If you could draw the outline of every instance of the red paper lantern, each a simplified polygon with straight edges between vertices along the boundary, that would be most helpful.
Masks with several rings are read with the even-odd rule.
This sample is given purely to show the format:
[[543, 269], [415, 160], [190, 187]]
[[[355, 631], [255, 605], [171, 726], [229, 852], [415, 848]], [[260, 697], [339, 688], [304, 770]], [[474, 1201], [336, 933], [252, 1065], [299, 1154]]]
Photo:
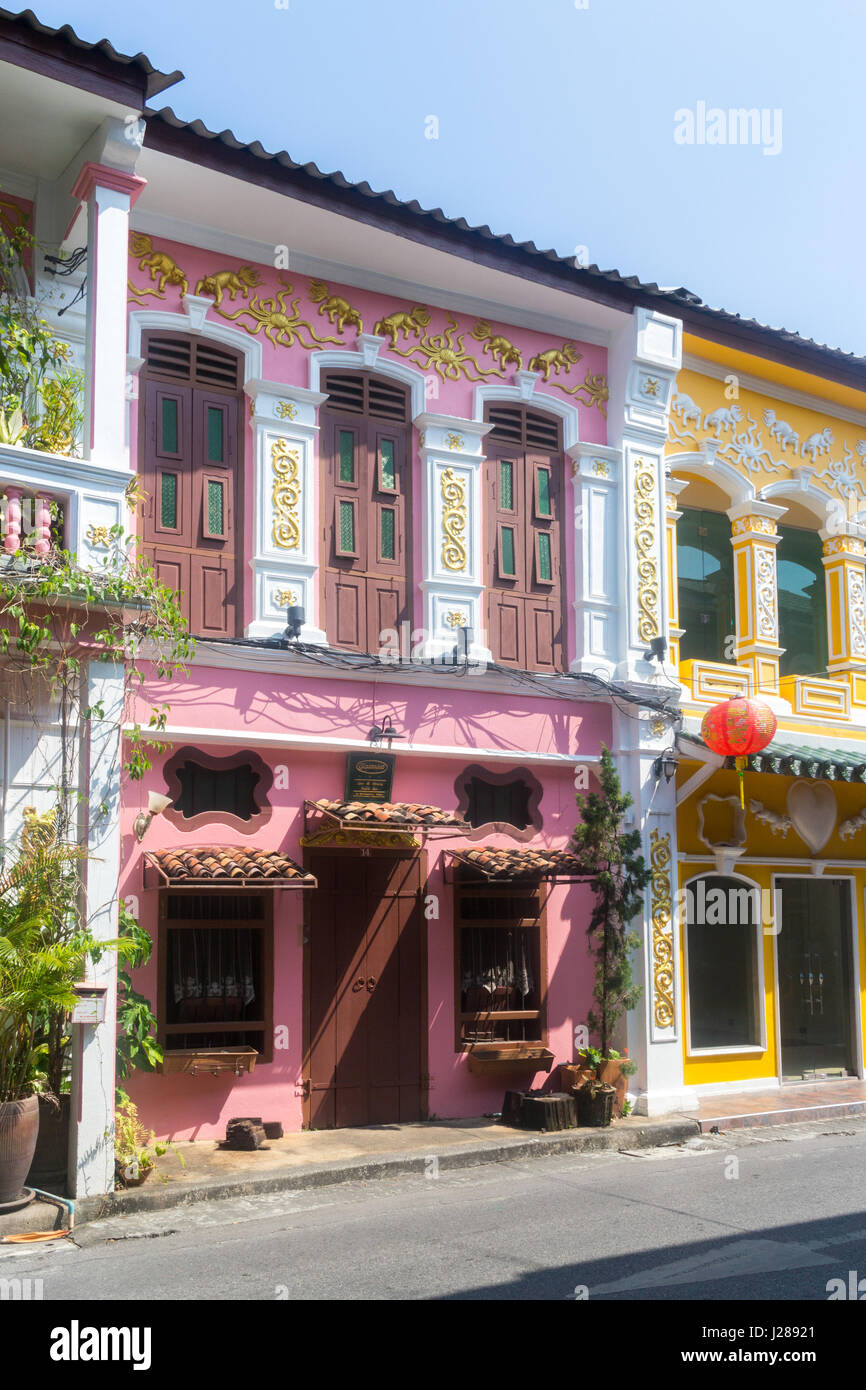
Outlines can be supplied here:
[[740, 802], [744, 807], [743, 774], [749, 755], [761, 751], [770, 743], [776, 731], [777, 719], [767, 704], [744, 697], [737, 697], [714, 706], [702, 720], [701, 733], [707, 747], [721, 755], [734, 757], [740, 781]]

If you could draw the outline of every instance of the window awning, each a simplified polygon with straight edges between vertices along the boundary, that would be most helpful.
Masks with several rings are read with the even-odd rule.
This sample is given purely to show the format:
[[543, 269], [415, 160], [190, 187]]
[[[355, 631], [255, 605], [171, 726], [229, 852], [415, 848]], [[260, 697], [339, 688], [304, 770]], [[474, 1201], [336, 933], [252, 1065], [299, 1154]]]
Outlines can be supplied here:
[[145, 853], [146, 861], [156, 869], [162, 883], [179, 888], [261, 887], [311, 889], [318, 887], [317, 879], [286, 855], [278, 851], [222, 846], [186, 846]]
[[322, 799], [318, 801], [305, 801], [305, 823], [320, 817], [324, 823], [341, 828], [377, 832], [407, 832], [426, 835], [467, 833], [472, 827], [453, 812], [428, 804], [391, 802], [379, 803], [350, 802]]
[[519, 881], [539, 880], [586, 881], [592, 877], [568, 851], [544, 848], [518, 848], [479, 847], [445, 851], [451, 862], [474, 870], [480, 879], [490, 882], [509, 883]]
[[[848, 750], [822, 748], [806, 745], [796, 745], [774, 739], [765, 749], [748, 757], [747, 769], [755, 772], [800, 777], [810, 779], [859, 783], [866, 782], [866, 746], [862, 753]], [[681, 733], [679, 739], [704, 749], [706, 745], [699, 736]], [[734, 766], [732, 758], [727, 758], [724, 765], [729, 768]]]

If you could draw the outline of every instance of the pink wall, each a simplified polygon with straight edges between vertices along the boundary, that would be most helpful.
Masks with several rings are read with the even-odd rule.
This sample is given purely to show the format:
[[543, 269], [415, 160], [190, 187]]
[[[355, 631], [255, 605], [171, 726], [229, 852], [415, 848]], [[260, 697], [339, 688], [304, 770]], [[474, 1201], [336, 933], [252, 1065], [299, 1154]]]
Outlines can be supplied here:
[[[263, 283], [249, 290], [249, 301], [238, 292], [233, 303], [226, 294], [219, 308], [210, 308], [206, 319], [254, 336], [263, 348], [263, 374], [266, 379], [306, 387], [310, 386], [309, 352], [318, 348], [357, 350], [358, 324], [346, 323], [342, 332], [319, 311], [324, 306], [310, 297], [311, 278], [258, 263], [254, 268]], [[478, 383], [514, 385], [515, 363], [502, 369], [473, 335], [479, 318], [454, 312], [455, 329], [450, 327], [446, 310], [431, 308], [431, 323], [421, 331], [449, 344], [472, 359], [442, 379], [420, 349], [419, 337], [400, 335], [394, 349], [383, 350], [379, 356], [412, 367], [427, 379], [427, 410], [470, 419], [474, 417], [473, 396]], [[130, 282], [140, 293], [130, 293], [129, 307], [183, 313], [182, 285], [167, 283], [161, 296], [141, 260], [151, 255], [168, 257], [185, 275], [190, 292], [208, 292], [204, 277], [240, 267], [236, 259], [155, 237], [149, 239], [150, 253], [134, 232], [131, 239], [142, 254], [130, 254]], [[544, 397], [578, 407], [580, 440], [602, 444], [606, 442], [606, 418], [597, 406], [588, 405], [573, 393], [588, 375], [607, 374], [606, 349], [572, 339], [581, 358], [574, 366], [538, 386], [541, 409]], [[339, 296], [358, 312], [365, 332], [372, 333], [379, 320], [397, 311], [411, 312], [413, 303], [328, 281], [327, 296]], [[563, 347], [564, 339], [492, 321], [489, 331], [507, 338], [519, 352], [524, 369], [538, 352]], [[244, 554], [253, 553], [254, 472], [252, 426], [247, 422], [244, 479]], [[562, 530], [568, 592], [575, 592], [574, 555], [570, 538], [574, 512], [573, 484], [567, 468], [563, 500]], [[415, 622], [420, 624], [423, 605], [421, 589], [422, 511], [417, 504], [413, 510]], [[249, 311], [250, 304], [267, 302], [265, 307], [284, 313], [288, 327], [269, 340], [264, 327]], [[242, 619], [244, 627], [253, 617], [252, 574], [245, 568]], [[413, 487], [415, 500], [423, 496], [417, 433], [413, 465]], [[575, 614], [568, 604], [568, 653], [575, 651]], [[134, 405], [131, 417], [132, 459], [136, 459], [137, 409]], [[309, 328], [296, 326], [303, 319]]]
[[[485, 764], [474, 748], [490, 744], [514, 750], [514, 760], [487, 762], [490, 771], [522, 770], [522, 750], [594, 755], [610, 737], [609, 709], [603, 704], [571, 704], [541, 699], [509, 703], [504, 697], [449, 690], [434, 698], [429, 692], [394, 687], [386, 700], [380, 694], [376, 713], [393, 712], [396, 724], [418, 742], [452, 743], [466, 748], [465, 758], [398, 754], [393, 799], [428, 802], [451, 809], [456, 808], [455, 780], [468, 763]], [[289, 891], [276, 895], [274, 1022], [287, 1028], [289, 1046], [243, 1079], [135, 1075], [128, 1086], [146, 1124], [177, 1138], [218, 1137], [234, 1115], [255, 1114], [282, 1121], [288, 1131], [302, 1127], [302, 996], [301, 893]], [[202, 727], [202, 747], [221, 756], [243, 750], [245, 728], [266, 734], [312, 732], [363, 737], [372, 721], [370, 700], [349, 683], [323, 679], [292, 683], [276, 678], [198, 668], [171, 693], [169, 724]], [[453, 924], [450, 886], [443, 885], [443, 850], [461, 840], [428, 840], [428, 892], [439, 896], [440, 917], [428, 922], [428, 963], [430, 1111], [441, 1117], [465, 1117], [500, 1109], [505, 1084], [472, 1076], [454, 1046]], [[585, 941], [589, 894], [584, 887], [554, 887], [547, 904], [549, 1042], [557, 1061], [571, 1060], [574, 1024], [585, 1020], [592, 986]], [[281, 764], [289, 768], [289, 788], [271, 790], [272, 819], [255, 835], [256, 848], [279, 848], [300, 860], [304, 800], [344, 795], [345, 753], [254, 744], [255, 751], [273, 768]], [[128, 786], [122, 822], [124, 875], [120, 892], [139, 897], [141, 923], [156, 937], [157, 891], [142, 891], [142, 852], [186, 843], [249, 844], [250, 838], [221, 825], [188, 833], [157, 816], [140, 847], [131, 831], [132, 821], [151, 790], [166, 790], [161, 768], [173, 747], [142, 783]], [[535, 764], [529, 768], [542, 784], [540, 844], [566, 845], [576, 819], [572, 765]], [[238, 729], [238, 743], [220, 747], [206, 743], [207, 728]], [[143, 992], [156, 1001], [156, 959], [136, 980]], [[507, 836], [493, 836], [484, 843], [515, 845]]]

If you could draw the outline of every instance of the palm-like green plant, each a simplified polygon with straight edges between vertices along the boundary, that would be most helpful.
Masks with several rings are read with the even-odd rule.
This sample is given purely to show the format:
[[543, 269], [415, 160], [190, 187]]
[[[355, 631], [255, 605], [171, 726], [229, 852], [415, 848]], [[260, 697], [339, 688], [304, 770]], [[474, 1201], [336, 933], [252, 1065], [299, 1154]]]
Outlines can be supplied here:
[[77, 914], [75, 903], [80, 863], [87, 855], [77, 846], [36, 841], [25, 836], [15, 861], [0, 874], [0, 1102], [20, 1099], [46, 1088], [46, 1078], [40, 1067], [44, 1035], [53, 1024], [62, 1023], [77, 1001], [73, 986], [84, 977], [86, 964], [108, 949], [119, 949], [120, 941], [99, 941], [82, 927], [76, 914], [69, 921], [67, 931], [58, 939], [58, 908]]

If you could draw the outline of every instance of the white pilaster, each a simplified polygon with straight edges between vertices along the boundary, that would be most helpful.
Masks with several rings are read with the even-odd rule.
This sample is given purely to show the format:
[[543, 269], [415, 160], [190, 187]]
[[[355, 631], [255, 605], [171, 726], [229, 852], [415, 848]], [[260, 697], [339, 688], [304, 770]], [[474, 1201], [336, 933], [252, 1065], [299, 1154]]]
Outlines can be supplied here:
[[483, 439], [493, 425], [425, 412], [418, 415], [413, 422], [421, 433], [420, 449], [424, 482], [423, 568], [424, 626], [428, 635], [423, 655], [432, 660], [454, 649], [457, 629], [469, 626], [474, 634], [468, 658], [475, 663], [493, 662], [487, 640], [484, 600], [483, 484]]
[[[121, 736], [124, 696], [124, 669], [120, 663], [90, 662], [87, 678], [87, 699], [89, 706], [102, 705], [104, 718], [90, 720], [86, 766], [87, 852], [85, 887], [85, 914], [88, 928], [97, 939], [106, 940], [116, 938], [120, 842], [119, 814], [120, 804]], [[106, 986], [105, 1020], [100, 1024], [73, 1024], [69, 1179], [74, 1197], [111, 1192], [114, 1187], [114, 1106], [117, 962], [115, 951], [107, 951], [98, 962], [89, 964], [88, 979]]]
[[621, 456], [618, 450], [590, 444], [577, 444], [566, 450], [573, 463], [575, 516], [574, 527], [576, 592], [573, 602], [576, 615], [576, 655], [568, 668], [573, 672], [592, 672], [613, 679], [618, 661], [618, 629], [621, 593], [618, 557], [619, 511], [621, 504]]
[[304, 607], [306, 618], [300, 635], [302, 642], [325, 645], [324, 614], [320, 611], [319, 558], [317, 543], [318, 479], [315, 464], [315, 442], [318, 434], [317, 409], [327, 398], [325, 393], [256, 378], [247, 381], [245, 391], [252, 403], [255, 434], [255, 501], [253, 570], [254, 576], [254, 618], [246, 634], [257, 639], [282, 634], [286, 625], [286, 608], [291, 605]]

